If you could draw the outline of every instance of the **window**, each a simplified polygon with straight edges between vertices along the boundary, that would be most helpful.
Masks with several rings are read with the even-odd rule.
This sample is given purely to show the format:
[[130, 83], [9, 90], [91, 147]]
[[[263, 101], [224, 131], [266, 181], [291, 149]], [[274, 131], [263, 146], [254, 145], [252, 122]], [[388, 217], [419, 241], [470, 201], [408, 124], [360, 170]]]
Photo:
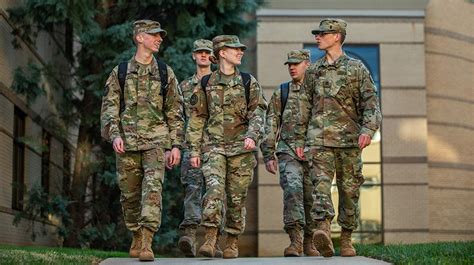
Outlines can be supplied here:
[[[371, 243], [382, 242], [382, 206], [381, 185], [382, 181], [381, 158], [381, 138], [380, 131], [377, 131], [372, 140], [371, 145], [365, 148], [362, 154], [363, 166], [363, 172], [365, 181], [360, 190], [359, 207], [360, 205], [360, 216], [358, 229], [354, 232], [353, 237], [357, 242], [364, 242]], [[342, 48], [348, 56], [361, 60], [370, 72], [374, 81], [380, 98], [380, 82], [379, 59], [379, 45], [374, 45], [345, 44]], [[304, 46], [311, 51], [311, 61], [314, 62], [318, 59], [324, 56], [324, 52], [319, 50], [314, 44], [309, 44]], [[336, 184], [334, 179], [332, 190], [332, 196], [337, 215], [338, 194]], [[332, 231], [336, 234], [340, 233], [340, 228], [335, 218], [333, 222]]]
[[45, 193], [49, 193], [50, 175], [50, 157], [51, 137], [49, 133], [45, 130], [43, 128], [42, 143], [42, 157], [41, 178], [41, 186], [43, 190]]
[[19, 108], [15, 107], [14, 112], [14, 123], [13, 156], [13, 167], [12, 190], [12, 209], [19, 210], [23, 209], [24, 183], [24, 176], [25, 154], [25, 146], [23, 140], [25, 133], [25, 115]]

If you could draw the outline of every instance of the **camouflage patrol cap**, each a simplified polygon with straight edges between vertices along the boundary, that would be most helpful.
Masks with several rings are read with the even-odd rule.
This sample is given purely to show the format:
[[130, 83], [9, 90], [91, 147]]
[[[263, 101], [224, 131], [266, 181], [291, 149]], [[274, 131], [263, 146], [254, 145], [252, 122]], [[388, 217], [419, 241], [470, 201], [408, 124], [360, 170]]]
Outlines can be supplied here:
[[134, 35], [137, 35], [138, 33], [142, 33], [142, 32], [150, 34], [160, 33], [162, 37], [166, 37], [167, 33], [164, 29], [162, 29], [159, 22], [151, 20], [138, 20], [134, 22], [134, 27], [133, 32], [134, 30]]
[[289, 52], [287, 56], [288, 58], [286, 62], [283, 64], [287, 65], [286, 64], [294, 63], [296, 64], [306, 60], [310, 60], [310, 51], [306, 49], [300, 49], [298, 50], [293, 50]]
[[312, 29], [312, 34], [316, 35], [322, 32], [331, 33], [341, 33], [345, 35], [346, 34], [346, 30], [347, 24], [344, 20], [335, 18], [328, 18], [321, 20], [318, 28], [313, 30]]
[[193, 52], [201, 51], [203, 50], [211, 52], [213, 51], [213, 44], [211, 41], [204, 39], [197, 39], [199, 40], [194, 41], [193, 46]]
[[224, 47], [238, 48], [242, 48], [244, 51], [247, 47], [244, 44], [240, 43], [239, 39], [237, 36], [233, 35], [221, 35], [214, 37], [212, 41], [214, 52]]

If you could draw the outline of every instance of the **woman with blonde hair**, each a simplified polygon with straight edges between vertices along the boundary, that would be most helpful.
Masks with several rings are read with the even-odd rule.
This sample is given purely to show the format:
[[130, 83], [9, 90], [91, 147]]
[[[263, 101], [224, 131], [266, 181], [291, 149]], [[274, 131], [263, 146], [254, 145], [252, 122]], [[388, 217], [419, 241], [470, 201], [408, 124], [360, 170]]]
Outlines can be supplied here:
[[191, 165], [195, 167], [201, 167], [205, 178], [206, 190], [202, 204], [202, 218], [201, 225], [206, 228], [205, 242], [199, 249], [200, 254], [209, 257], [213, 257], [219, 228], [223, 222], [222, 211], [225, 198], [227, 203], [225, 226], [224, 230], [227, 234], [226, 246], [223, 253], [224, 258], [238, 258], [238, 237], [244, 232], [246, 211], [245, 206], [248, 188], [252, 181], [254, 169], [257, 164], [254, 152], [264, 133], [264, 122], [267, 105], [260, 86], [255, 78], [249, 74], [240, 72], [237, 67], [241, 62], [246, 46], [242, 44], [237, 36], [231, 35], [220, 35], [213, 39], [214, 60], [218, 65], [218, 69], [201, 79], [201, 86], [197, 86], [191, 98], [192, 111], [186, 137], [190, 144], [191, 154]]

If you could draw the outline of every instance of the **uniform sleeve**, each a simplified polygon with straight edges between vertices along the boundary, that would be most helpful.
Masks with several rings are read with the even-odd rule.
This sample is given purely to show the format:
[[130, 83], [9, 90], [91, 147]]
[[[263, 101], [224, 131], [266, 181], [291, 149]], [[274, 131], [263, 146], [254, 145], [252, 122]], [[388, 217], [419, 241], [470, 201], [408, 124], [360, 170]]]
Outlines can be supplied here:
[[264, 131], [265, 131], [262, 143], [260, 146], [263, 156], [265, 163], [271, 160], [275, 160], [275, 151], [279, 128], [281, 127], [281, 107], [280, 100], [281, 94], [280, 89], [276, 89], [273, 94], [270, 101], [266, 114]]
[[176, 147], [180, 148], [184, 141], [184, 121], [183, 98], [182, 94], [178, 86], [178, 82], [174, 73], [172, 69], [168, 66], [168, 87], [166, 97], [165, 112], [166, 120], [169, 130], [171, 143], [172, 147]]
[[301, 116], [300, 114], [301, 119], [297, 123], [294, 134], [295, 138], [295, 146], [298, 147], [304, 148], [305, 144], [305, 140], [310, 119], [312, 110], [313, 94], [313, 87], [315, 80], [315, 74], [309, 68], [305, 73], [302, 87], [303, 91], [300, 98], [300, 108]]
[[186, 132], [186, 139], [189, 144], [190, 148], [190, 153], [191, 157], [199, 157], [201, 154], [201, 146], [203, 135], [204, 126], [208, 118], [208, 111], [207, 100], [206, 95], [200, 85], [195, 88], [195, 89], [190, 99], [190, 107], [191, 111]]
[[115, 67], [109, 76], [106, 82], [104, 90], [104, 94], [102, 98], [101, 113], [101, 136], [106, 140], [112, 143], [114, 139], [121, 136], [119, 127], [120, 121], [119, 113], [120, 107], [120, 87], [117, 76], [118, 67]]
[[248, 130], [246, 134], [246, 138], [250, 138], [254, 140], [257, 146], [261, 142], [264, 132], [264, 126], [261, 126], [264, 124], [267, 107], [267, 103], [263, 95], [263, 91], [255, 78], [251, 75], [250, 94], [250, 98], [248, 106], [247, 119], [249, 122]]
[[362, 65], [359, 78], [360, 82], [360, 96], [359, 111], [362, 115], [362, 126], [360, 134], [366, 134], [373, 138], [374, 133], [378, 130], [381, 124], [382, 119], [382, 115], [380, 109], [379, 97], [378, 97], [374, 82], [370, 75], [370, 74], [366, 67]]

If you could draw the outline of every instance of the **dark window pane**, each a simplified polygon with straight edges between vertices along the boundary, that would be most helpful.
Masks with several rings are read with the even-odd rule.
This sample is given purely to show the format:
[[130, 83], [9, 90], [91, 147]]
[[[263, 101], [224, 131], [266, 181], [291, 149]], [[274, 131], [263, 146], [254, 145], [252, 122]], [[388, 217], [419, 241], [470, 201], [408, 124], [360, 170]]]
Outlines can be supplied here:
[[14, 112], [14, 123], [13, 156], [13, 167], [12, 190], [12, 209], [19, 210], [23, 210], [24, 178], [25, 150], [23, 139], [25, 135], [25, 114], [19, 109], [15, 107]]
[[46, 193], [49, 193], [50, 179], [50, 150], [51, 144], [50, 146], [51, 137], [49, 133], [45, 130], [43, 128], [42, 147], [42, 164], [41, 181], [41, 185], [43, 189]]

